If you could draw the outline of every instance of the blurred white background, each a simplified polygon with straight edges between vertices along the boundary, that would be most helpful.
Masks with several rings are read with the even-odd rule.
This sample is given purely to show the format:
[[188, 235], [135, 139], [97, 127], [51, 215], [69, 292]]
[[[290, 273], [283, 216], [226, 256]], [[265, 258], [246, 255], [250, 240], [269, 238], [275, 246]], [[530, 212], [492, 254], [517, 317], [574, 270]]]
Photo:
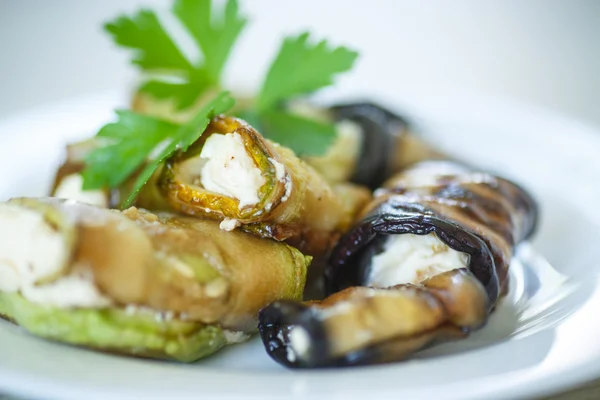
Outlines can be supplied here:
[[[600, 36], [600, 1], [595, 0], [322, 0], [241, 0], [242, 7], [252, 19], [229, 64], [228, 77], [258, 83], [272, 54], [276, 51], [283, 33], [295, 33], [307, 28], [319, 35], [360, 50], [361, 58], [352, 76], [345, 77], [341, 82], [345, 86], [392, 86], [399, 91], [410, 88], [428, 91], [447, 86], [490, 93], [549, 108], [600, 126], [600, 47], [597, 41]], [[131, 88], [136, 72], [128, 63], [129, 54], [114, 47], [101, 28], [102, 22], [122, 11], [131, 11], [141, 4], [169, 6], [170, 2], [165, 0], [0, 0], [0, 117], [31, 107], [89, 93]]]

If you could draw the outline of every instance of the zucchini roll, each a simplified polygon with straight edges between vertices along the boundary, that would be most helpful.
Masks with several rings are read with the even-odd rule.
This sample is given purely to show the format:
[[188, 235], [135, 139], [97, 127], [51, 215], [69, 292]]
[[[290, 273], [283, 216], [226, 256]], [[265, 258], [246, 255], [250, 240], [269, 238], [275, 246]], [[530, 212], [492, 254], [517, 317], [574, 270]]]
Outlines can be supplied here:
[[329, 297], [321, 302], [303, 303], [278, 301], [261, 310], [259, 327], [266, 350], [277, 361], [290, 367], [325, 367], [389, 362], [399, 360], [434, 342], [467, 336], [471, 331], [484, 325], [489, 314], [508, 287], [508, 268], [515, 246], [533, 234], [537, 218], [536, 204], [529, 194], [512, 182], [453, 163], [441, 161], [432, 161], [418, 164], [391, 179], [381, 188], [351, 230], [341, 239], [332, 253], [325, 272]]
[[222, 232], [217, 223], [164, 214], [157, 215], [134, 208], [118, 212], [71, 201], [20, 198], [0, 204], [0, 232], [13, 239], [0, 243], [0, 314], [34, 334], [45, 338], [102, 350], [144, 357], [171, 359], [188, 362], [207, 356], [225, 345], [246, 339], [256, 329], [258, 309], [277, 299], [301, 300], [309, 258], [288, 245], [271, 240], [261, 239], [242, 232]]
[[[72, 200], [104, 208], [117, 208], [129, 192], [129, 187], [135, 180], [139, 171], [137, 171], [118, 187], [110, 189], [104, 189], [84, 190], [82, 172], [85, 167], [85, 158], [90, 152], [99, 147], [99, 142], [94, 138], [66, 145], [66, 156], [64, 162], [59, 166], [50, 191], [50, 196], [58, 198]], [[169, 211], [170, 207], [158, 188], [157, 181], [160, 175], [160, 167], [142, 189], [135, 205], [147, 209]]]
[[[309, 255], [323, 255], [350, 225], [358, 210], [371, 198], [368, 189], [346, 183], [330, 185], [311, 167], [296, 157], [292, 151], [264, 139], [256, 130], [240, 119], [218, 116], [213, 119], [200, 139], [184, 153], [177, 153], [162, 165], [143, 188], [136, 201], [136, 205], [147, 209], [176, 211], [183, 214], [220, 221], [222, 230], [232, 230], [238, 227], [259, 236], [288, 242]], [[66, 163], [60, 168], [52, 194], [57, 197], [76, 199], [102, 206], [114, 207], [120, 202], [122, 188], [106, 191], [81, 191], [82, 178], [79, 172], [83, 169], [82, 154], [93, 146], [92, 141], [70, 146]], [[132, 177], [121, 186], [125, 187], [136, 177]]]
[[[340, 195], [312, 168], [297, 158], [291, 150], [270, 142], [244, 121], [234, 118], [221, 116], [213, 118], [201, 139], [186, 152], [176, 155], [165, 163], [158, 184], [163, 196], [173, 209], [184, 214], [220, 220], [222, 229], [231, 230], [238, 226], [259, 236], [288, 242], [310, 255], [320, 255], [327, 251], [343, 231], [348, 228], [356, 212], [352, 205], [359, 206], [362, 202], [356, 199], [365, 195], [358, 191], [344, 191], [345, 198]], [[354, 198], [350, 202], [348, 196]]]
[[55, 197], [77, 201], [105, 208], [111, 207], [116, 204], [110, 190], [83, 190], [83, 178], [81, 173], [85, 166], [84, 162], [85, 156], [97, 147], [97, 142], [93, 139], [82, 141], [66, 145], [66, 157], [64, 162], [57, 170], [50, 192], [51, 195]]
[[[371, 102], [363, 102], [336, 104], [329, 107], [320, 107], [305, 101], [293, 101], [285, 106], [291, 113], [322, 122], [335, 122], [337, 137], [324, 155], [318, 156], [305, 156], [301, 158], [319, 172], [330, 183], [351, 182], [375, 189], [394, 173], [413, 163], [425, 160], [446, 158], [411, 131], [410, 124], [406, 119], [382, 106]], [[181, 123], [189, 121], [205, 100], [203, 96], [194, 106], [184, 110], [177, 110], [172, 101], [155, 99], [147, 94], [137, 93], [132, 100], [132, 109], [141, 113], [158, 117], [172, 122]], [[253, 106], [253, 98], [242, 98], [236, 109], [240, 110]]]

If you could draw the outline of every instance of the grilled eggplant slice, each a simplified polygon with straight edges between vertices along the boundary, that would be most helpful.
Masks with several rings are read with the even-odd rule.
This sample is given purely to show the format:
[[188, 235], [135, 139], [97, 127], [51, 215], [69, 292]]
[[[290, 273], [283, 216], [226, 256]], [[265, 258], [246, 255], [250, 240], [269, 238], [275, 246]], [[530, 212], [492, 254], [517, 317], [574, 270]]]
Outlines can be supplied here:
[[437, 341], [466, 336], [471, 330], [479, 328], [485, 323], [489, 309], [486, 291], [477, 279], [463, 268], [436, 275], [418, 285], [405, 284], [387, 288], [351, 287], [330, 296], [321, 302], [303, 303], [278, 301], [261, 310], [259, 328], [264, 346], [272, 358], [285, 366], [297, 368], [306, 368], [360, 365], [392, 362], [409, 355], [413, 352]]
[[[419, 164], [392, 178], [382, 187], [353, 228], [342, 238], [332, 253], [325, 272], [329, 297], [319, 303], [276, 302], [261, 311], [259, 329], [268, 352], [278, 362], [293, 367], [321, 367], [365, 364], [398, 360], [435, 341], [466, 336], [469, 332], [482, 326], [508, 285], [508, 268], [515, 246], [533, 234], [537, 219], [536, 204], [530, 195], [512, 182], [450, 162], [432, 161]], [[416, 301], [422, 308], [403, 307], [408, 296], [412, 305]], [[394, 306], [379, 306], [380, 298]]]
[[348, 181], [375, 189], [393, 174], [410, 165], [423, 160], [445, 159], [446, 157], [420, 138], [411, 130], [409, 122], [404, 118], [380, 105], [370, 102], [360, 102], [334, 105], [320, 114], [314, 106], [311, 111], [306, 111], [307, 106], [299, 110], [304, 114], [337, 121], [338, 137], [326, 154], [318, 157], [307, 157], [304, 159], [331, 182]]
[[[133, 208], [120, 212], [103, 209], [77, 202], [48, 199], [16, 199], [0, 204], [0, 214], [2, 225], [10, 222], [4, 210], [10, 210], [12, 216], [36, 213], [45, 216], [52, 210], [54, 220], [69, 221], [60, 225], [51, 225], [55, 232], [46, 232], [44, 223], [34, 219], [24, 220], [32, 229], [16, 229], [12, 242], [18, 245], [24, 242], [48, 254], [44, 262], [49, 265], [57, 260], [67, 260], [67, 266], [49, 282], [35, 281], [18, 272], [13, 285], [0, 287], [1, 313], [35, 334], [57, 340], [124, 353], [189, 361], [217, 350], [227, 341], [231, 341], [231, 330], [243, 336], [256, 330], [258, 310], [276, 299], [301, 300], [309, 258], [288, 245], [241, 232], [224, 232], [215, 222], [164, 214], [157, 215]], [[2, 271], [20, 263], [27, 254], [5, 252], [0, 267]], [[48, 241], [47, 237], [54, 234], [63, 237], [74, 230], [74, 241]], [[143, 321], [148, 314], [168, 320], [164, 324], [148, 325]], [[149, 310], [143, 314], [126, 310]], [[60, 226], [72, 227], [70, 231], [61, 230]], [[121, 325], [123, 338], [117, 336]], [[71, 334], [61, 334], [72, 329]]]
[[360, 150], [350, 176], [350, 181], [367, 186], [373, 189], [377, 188], [386, 178], [390, 176], [396, 167], [395, 162], [397, 149], [404, 136], [409, 134], [407, 121], [380, 106], [370, 103], [350, 103], [331, 106], [331, 111], [335, 119], [339, 121], [351, 121], [359, 126], [362, 137]]
[[390, 179], [378, 192], [376, 197], [364, 211], [359, 221], [349, 233], [339, 242], [330, 259], [327, 274], [330, 294], [350, 286], [369, 284], [369, 279], [373, 277], [372, 260], [392, 237], [403, 234], [422, 235], [435, 234], [438, 239], [449, 248], [469, 256], [469, 268], [487, 289], [492, 304], [496, 301], [500, 293], [506, 291], [508, 266], [515, 246], [532, 235], [535, 229], [537, 218], [537, 206], [532, 197], [520, 187], [510, 181], [465, 167], [456, 163], [444, 161], [432, 161], [420, 163]]

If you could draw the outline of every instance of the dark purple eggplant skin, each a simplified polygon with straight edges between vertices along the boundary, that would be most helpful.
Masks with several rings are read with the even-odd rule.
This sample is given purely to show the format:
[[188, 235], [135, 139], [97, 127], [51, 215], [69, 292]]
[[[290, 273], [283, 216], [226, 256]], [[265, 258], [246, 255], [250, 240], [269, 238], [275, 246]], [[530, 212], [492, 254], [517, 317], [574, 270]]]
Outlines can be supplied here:
[[[268, 305], [259, 312], [259, 323], [258, 328], [264, 346], [269, 356], [278, 363], [291, 368], [312, 368], [316, 365], [330, 365], [330, 360], [326, 357], [330, 354], [324, 326], [316, 316], [315, 310], [306, 304], [287, 300], [280, 300]], [[308, 332], [313, 344], [310, 348], [310, 352], [301, 359], [299, 358], [291, 362], [287, 355], [287, 334], [291, 326], [300, 325]]]
[[409, 125], [406, 119], [381, 106], [370, 102], [359, 102], [334, 105], [329, 108], [337, 121], [344, 120], [350, 120], [361, 126], [365, 136], [356, 168], [351, 178], [352, 182], [374, 189], [380, 186], [383, 181], [393, 173], [394, 159], [396, 155], [396, 143], [401, 135], [405, 134]]
[[[387, 236], [399, 234], [412, 234], [423, 235], [434, 233], [450, 248], [470, 255], [469, 269], [485, 288], [492, 307], [500, 295], [506, 293], [508, 280], [507, 276], [510, 259], [516, 245], [532, 236], [536, 228], [538, 217], [538, 208], [534, 199], [519, 186], [508, 180], [481, 172], [459, 163], [447, 161], [425, 161], [412, 166], [388, 180], [365, 211], [365, 215], [338, 242], [331, 254], [325, 271], [326, 293], [331, 294], [349, 287], [367, 285], [371, 261], [374, 255], [380, 253]], [[411, 176], [422, 176], [428, 184], [424, 186], [413, 182]]]
[[381, 247], [388, 235], [405, 234], [426, 235], [434, 232], [439, 239], [451, 248], [457, 251], [469, 254], [470, 258], [468, 269], [483, 285], [489, 297], [491, 305], [495, 304], [499, 296], [499, 281], [496, 271], [494, 256], [487, 244], [480, 237], [452, 222], [442, 220], [425, 207], [412, 203], [397, 201], [393, 197], [388, 201], [383, 203], [373, 210], [339, 241], [330, 256], [328, 264], [325, 270], [325, 278], [327, 295], [334, 293], [353, 286], [364, 286], [367, 282], [372, 256], [382, 251]]
[[[386, 344], [362, 348], [339, 357], [330, 357], [331, 352], [324, 327], [320, 319], [317, 315], [318, 311], [306, 304], [285, 300], [279, 300], [262, 309], [259, 314], [259, 333], [267, 354], [276, 362], [288, 368], [301, 369], [320, 369], [336, 367], [361, 366], [379, 364], [389, 356], [386, 352]], [[302, 358], [297, 358], [291, 362], [288, 356], [287, 334], [292, 326], [302, 326], [307, 332], [311, 339], [312, 344]], [[383, 362], [393, 362], [391, 359]]]
[[[267, 352], [276, 361], [289, 367], [308, 368], [377, 364], [401, 360], [413, 352], [445, 339], [446, 333], [461, 338], [483, 325], [499, 299], [508, 290], [508, 267], [516, 245], [530, 237], [536, 229], [538, 209], [532, 197], [520, 187], [509, 181], [450, 161], [430, 161], [417, 164], [388, 180], [378, 192], [351, 230], [342, 237], [332, 252], [325, 268], [325, 277], [327, 297], [322, 302], [298, 304], [278, 301], [264, 308], [259, 315], [259, 329]], [[421, 288], [432, 294], [446, 286], [456, 290], [453, 295], [463, 299], [462, 308], [451, 311], [456, 303], [443, 296], [437, 298], [447, 305], [446, 312], [459, 317], [451, 322], [443, 321], [436, 331], [428, 327], [415, 335], [355, 346], [345, 346], [346, 353], [339, 350], [340, 339], [326, 336], [322, 310], [327, 308], [368, 286], [372, 257], [381, 252], [390, 235], [414, 234], [424, 235], [435, 233], [438, 238], [452, 249], [470, 255], [467, 268], [439, 274], [418, 284], [402, 284], [374, 290], [397, 290], [401, 287]], [[291, 326], [301, 326], [307, 330], [313, 346], [298, 359], [292, 356], [289, 361], [288, 347], [293, 351], [287, 335]], [[387, 327], [386, 321], [404, 317], [402, 310], [392, 307], [389, 316], [376, 311], [377, 327]], [[365, 314], [373, 310], [357, 309], [357, 321], [374, 321]], [[331, 331], [348, 333], [348, 329], [360, 329], [343, 319], [345, 325]], [[373, 293], [368, 293], [366, 302], [353, 304], [371, 304]], [[476, 324], [463, 323], [471, 317], [476, 317]], [[463, 282], [453, 280], [460, 275]]]

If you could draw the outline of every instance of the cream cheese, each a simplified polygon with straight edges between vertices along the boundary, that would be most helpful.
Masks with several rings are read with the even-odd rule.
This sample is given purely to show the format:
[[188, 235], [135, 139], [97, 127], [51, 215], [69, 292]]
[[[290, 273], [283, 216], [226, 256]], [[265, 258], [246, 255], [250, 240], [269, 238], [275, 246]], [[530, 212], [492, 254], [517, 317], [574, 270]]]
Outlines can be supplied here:
[[241, 343], [246, 341], [250, 338], [250, 334], [247, 333], [242, 331], [233, 331], [225, 329], [223, 329], [223, 333], [227, 342], [227, 344], [232, 344]]
[[0, 209], [0, 291], [11, 292], [20, 292], [24, 298], [34, 303], [64, 308], [73, 307], [103, 307], [109, 305], [110, 301], [102, 295], [93, 283], [93, 277], [90, 272], [81, 266], [75, 267], [67, 276], [62, 276], [70, 257], [70, 247], [63, 233], [53, 227], [40, 212], [12, 204], [1, 204]]
[[221, 230], [230, 231], [234, 230], [236, 228], [242, 224], [238, 221], [239, 220], [225, 218], [220, 224], [219, 226]]
[[257, 204], [260, 200], [258, 191], [265, 182], [260, 170], [246, 151], [242, 138], [239, 134], [234, 132], [225, 134], [213, 134], [206, 140], [199, 158], [206, 160], [201, 171], [201, 183], [205, 189], [226, 196], [239, 200], [239, 208]]
[[298, 357], [304, 356], [310, 347], [310, 343], [311, 339], [308, 333], [302, 326], [296, 326], [291, 328], [288, 334], [288, 338], [287, 357], [290, 362], [294, 362]]
[[77, 307], [88, 308], [101, 308], [109, 306], [112, 302], [100, 292], [94, 283], [93, 277], [91, 273], [83, 268], [75, 268], [74, 272], [55, 281], [50, 283], [35, 286], [31, 285], [24, 285], [21, 289], [22, 296], [31, 302], [40, 304], [62, 308], [73, 308]]
[[371, 262], [371, 270], [369, 275], [368, 284], [377, 287], [386, 287], [408, 283], [418, 284], [424, 280], [438, 274], [456, 269], [468, 267], [469, 255], [452, 249], [440, 240], [435, 233], [425, 235], [417, 235], [409, 234], [391, 235], [385, 244], [383, 252], [374, 256]]
[[269, 162], [273, 165], [276, 173], [276, 179], [280, 181], [280, 182], [284, 182], [285, 174], [286, 176], [285, 168], [283, 165], [274, 159], [273, 158], [269, 158]]
[[105, 208], [108, 208], [108, 197], [105, 192], [98, 190], [83, 190], [83, 177], [79, 174], [75, 173], [64, 177], [60, 182], [54, 192], [54, 197], [73, 200]]
[[1, 204], [0, 209], [0, 291], [17, 291], [22, 285], [33, 285], [42, 280], [51, 278], [60, 274], [66, 261], [68, 248], [65, 238], [47, 222], [41, 213], [20, 206], [9, 204]]

